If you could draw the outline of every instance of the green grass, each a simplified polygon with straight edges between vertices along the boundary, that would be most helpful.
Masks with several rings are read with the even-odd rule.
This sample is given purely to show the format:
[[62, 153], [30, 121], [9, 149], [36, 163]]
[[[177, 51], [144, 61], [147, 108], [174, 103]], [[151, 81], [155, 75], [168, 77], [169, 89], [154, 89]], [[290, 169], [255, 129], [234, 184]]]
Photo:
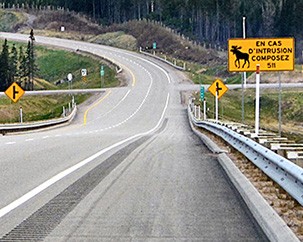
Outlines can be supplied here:
[[[64, 105], [66, 109], [68, 109], [68, 105], [71, 101], [72, 97], [68, 95], [51, 95], [47, 96], [25, 96], [20, 99], [17, 103], [13, 103], [6, 97], [0, 97], [0, 123], [12, 123], [19, 122], [19, 115], [20, 107], [22, 107], [23, 113], [23, 121], [26, 122], [43, 120], [48, 119], [58, 118], [62, 115], [63, 107]], [[88, 94], [82, 94], [80, 95], [75, 95], [75, 103], [79, 104], [85, 101], [89, 96]]]
[[[303, 122], [303, 113], [302, 109], [303, 101], [303, 90], [300, 91], [296, 90], [284, 90], [282, 94], [282, 108], [283, 110], [284, 122]], [[242, 113], [242, 90], [229, 90], [223, 95], [219, 101], [221, 107], [220, 110], [221, 116], [228, 119], [236, 121], [241, 121]], [[278, 95], [277, 91], [263, 90], [260, 96], [260, 119], [263, 119], [265, 122], [270, 121], [274, 122], [278, 120]], [[246, 122], [250, 123], [254, 123], [255, 101], [255, 91], [247, 89], [244, 94], [245, 106], [245, 118]], [[208, 105], [212, 113], [214, 109], [214, 97], [207, 91], [206, 96], [208, 101]]]
[[[39, 67], [39, 71], [37, 74], [38, 76], [47, 80], [52, 83], [62, 79], [66, 79], [68, 73], [73, 73], [73, 88], [80, 88], [78, 89], [87, 88], [100, 88], [101, 83], [100, 70], [102, 64], [104, 66], [105, 74], [104, 78], [105, 82], [105, 87], [111, 87], [119, 85], [119, 81], [116, 77], [116, 71], [107, 66], [105, 62], [100, 59], [93, 57], [81, 55], [74, 52], [69, 52], [61, 50], [52, 50], [39, 46], [37, 49], [37, 63]], [[88, 75], [86, 78], [86, 81], [83, 80], [81, 74], [81, 69], [87, 69]], [[68, 83], [66, 83], [59, 85], [59, 89], [68, 89], [69, 87]]]

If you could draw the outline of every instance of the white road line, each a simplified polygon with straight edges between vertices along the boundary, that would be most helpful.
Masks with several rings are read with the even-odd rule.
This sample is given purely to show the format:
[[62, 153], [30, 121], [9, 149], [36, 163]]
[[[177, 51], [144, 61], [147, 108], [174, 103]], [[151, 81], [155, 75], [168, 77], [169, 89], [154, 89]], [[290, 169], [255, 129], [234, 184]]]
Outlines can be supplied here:
[[131, 91], [132, 90], [128, 90], [128, 91], [122, 99], [110, 110], [104, 114], [97, 118], [98, 119], [109, 114], [110, 113], [115, 109], [124, 101]]
[[8, 142], [4, 144], [8, 145], [12, 145], [17, 143], [15, 142]]
[[30, 139], [26, 139], [25, 142], [29, 142], [35, 140], [31, 138]]
[[91, 162], [105, 153], [115, 148], [136, 138], [137, 138], [150, 134], [156, 130], [160, 125], [164, 118], [168, 105], [170, 97], [168, 93], [166, 103], [161, 116], [156, 126], [150, 130], [144, 133], [140, 133], [132, 136], [116, 143], [100, 151], [84, 160], [73, 166], [61, 172], [43, 183], [27, 193], [18, 199], [9, 204], [1, 209], [0, 210], [0, 218], [1, 218], [16, 208], [20, 206], [46, 189], [55, 183], [64, 178], [75, 171], [79, 169], [85, 165]]

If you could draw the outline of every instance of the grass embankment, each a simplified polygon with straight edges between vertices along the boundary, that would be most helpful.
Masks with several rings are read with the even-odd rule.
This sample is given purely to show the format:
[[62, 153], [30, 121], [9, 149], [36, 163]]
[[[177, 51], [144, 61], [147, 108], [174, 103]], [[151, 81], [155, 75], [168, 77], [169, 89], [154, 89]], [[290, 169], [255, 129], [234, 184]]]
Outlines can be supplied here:
[[[302, 128], [303, 118], [303, 89], [287, 89], [282, 91], [282, 131], [286, 133], [287, 136], [297, 141], [303, 142], [303, 132]], [[261, 91], [260, 98], [260, 127], [266, 129], [278, 132], [278, 122], [279, 94], [277, 89], [273, 90], [265, 89]], [[242, 122], [242, 90], [230, 90], [224, 94], [219, 101], [219, 116], [221, 120], [226, 120], [238, 122]], [[255, 118], [255, 90], [250, 89], [246, 89], [244, 93], [244, 98], [245, 102], [244, 109], [244, 122], [249, 125], [254, 126]], [[207, 101], [207, 106], [209, 109], [207, 115], [210, 119], [214, 117], [214, 108], [215, 100], [213, 95], [207, 92], [205, 96]], [[199, 94], [196, 94], [196, 99], [199, 99]]]
[[[72, 101], [72, 97], [67, 95], [52, 95], [50, 96], [25, 96], [20, 99], [17, 104], [11, 102], [8, 98], [4, 97], [0, 97], [0, 123], [15, 123], [20, 122], [20, 107], [22, 107], [23, 113], [23, 122], [36, 121], [57, 118], [61, 116], [63, 111], [63, 105], [68, 112], [69, 103]], [[86, 100], [90, 96], [87, 94], [80, 94], [75, 96], [75, 103], [81, 103]]]
[[[111, 69], [105, 62], [100, 59], [86, 55], [84, 56], [75, 52], [70, 52], [62, 50], [53, 50], [40, 46], [36, 46], [37, 65], [39, 70], [36, 74], [34, 90], [40, 90], [63, 89], [67, 89], [70, 87], [66, 81], [68, 72], [73, 74], [73, 81], [72, 88], [82, 89], [91, 88], [100, 88], [101, 84], [100, 67], [103, 64], [105, 72], [104, 81], [105, 87], [109, 87], [118, 86], [120, 82], [117, 78], [115, 70]], [[0, 98], [0, 123], [8, 123], [19, 122], [19, 110], [21, 105], [23, 111], [23, 121], [26, 122], [56, 118], [61, 116], [63, 107], [64, 106], [68, 109], [68, 103], [71, 102], [71, 95], [54, 95], [52, 96], [24, 96], [16, 103], [12, 103], [10, 99], [5, 96]], [[76, 95], [75, 98], [76, 103], [79, 104], [86, 100], [91, 95]], [[89, 72], [85, 82], [81, 75], [81, 69], [85, 69]], [[60, 80], [65, 80], [63, 84], [55, 85], [54, 83]], [[16, 43], [18, 50], [19, 50], [20, 43]], [[24, 49], [25, 51], [26, 45], [25, 44]]]
[[[39, 46], [37, 49], [37, 62], [39, 69], [38, 76], [45, 79], [52, 84], [60, 80], [66, 80], [67, 74], [72, 73], [73, 77], [72, 88], [82, 89], [91, 88], [100, 88], [101, 84], [100, 69], [102, 64], [104, 67], [104, 87], [111, 87], [119, 85], [119, 81], [116, 77], [116, 72], [112, 69], [102, 60], [95, 57], [88, 56], [84, 56], [79, 53], [75, 52], [69, 52], [61, 50], [52, 50]], [[64, 83], [53, 88], [57, 89], [69, 89], [69, 84], [65, 81]], [[81, 75], [81, 69], [87, 69], [88, 74], [84, 81]]]

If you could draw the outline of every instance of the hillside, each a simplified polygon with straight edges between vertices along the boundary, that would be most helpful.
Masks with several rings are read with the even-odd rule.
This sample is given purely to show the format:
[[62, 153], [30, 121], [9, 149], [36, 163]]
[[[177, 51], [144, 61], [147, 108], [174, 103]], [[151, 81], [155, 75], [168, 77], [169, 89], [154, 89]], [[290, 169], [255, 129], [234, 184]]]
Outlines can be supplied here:
[[[58, 11], [41, 11], [25, 16], [34, 19], [33, 21], [24, 21], [23, 25], [19, 25], [18, 32], [24, 33], [28, 33], [30, 28], [34, 29], [37, 35], [41, 34], [47, 36], [62, 37], [70, 39], [83, 40], [122, 48], [126, 48], [130, 50], [137, 50], [141, 47], [150, 49], [153, 42], [157, 42], [157, 51], [164, 53], [178, 59], [203, 64], [223, 64], [226, 60], [219, 55], [217, 51], [210, 49], [206, 49], [193, 43], [185, 38], [173, 33], [172, 30], [160, 25], [145, 21], [137, 21], [137, 20], [126, 22], [122, 24], [114, 24], [110, 26], [101, 26], [90, 21], [86, 18], [78, 14], [74, 14], [70, 12]], [[61, 26], [65, 26], [65, 32], [60, 32]]]

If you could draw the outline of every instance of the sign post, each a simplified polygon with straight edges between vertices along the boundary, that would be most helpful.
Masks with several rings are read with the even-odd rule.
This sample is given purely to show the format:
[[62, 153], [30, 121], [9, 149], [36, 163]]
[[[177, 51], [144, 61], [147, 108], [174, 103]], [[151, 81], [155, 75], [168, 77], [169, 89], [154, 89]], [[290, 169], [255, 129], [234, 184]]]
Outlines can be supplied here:
[[105, 73], [104, 68], [104, 67], [105, 66], [101, 65], [100, 73], [101, 79], [101, 89], [103, 85], [104, 87], [104, 82], [103, 78]]
[[200, 99], [202, 104], [203, 102], [203, 117], [205, 121], [206, 117], [205, 119], [206, 116], [206, 111], [205, 113], [206, 107], [205, 94], [205, 90], [204, 86], [201, 85], [200, 88]]
[[87, 69], [81, 69], [81, 73], [82, 79], [85, 83], [86, 81], [87, 73]]
[[70, 72], [67, 76], [67, 77], [69, 84], [69, 89], [72, 89], [72, 82], [73, 76]]
[[[246, 39], [246, 18], [244, 15], [242, 20], [243, 24], [242, 22], [243, 25], [243, 39]], [[243, 72], [243, 76], [244, 88], [246, 88], [246, 84], [247, 80], [246, 72]], [[243, 89], [242, 90], [243, 92]]]
[[256, 95], [255, 112], [255, 133], [258, 137], [259, 133], [259, 122], [260, 104], [260, 67], [259, 63], [256, 67]]
[[278, 127], [279, 133], [279, 137], [281, 137], [282, 129], [282, 89], [281, 80], [281, 76], [280, 72], [278, 73], [279, 79], [279, 103], [278, 107], [279, 105], [279, 109], [278, 113], [279, 111], [278, 117], [279, 115], [279, 129]]
[[217, 124], [218, 122], [218, 91], [216, 91], [215, 102], [215, 120]]
[[157, 47], [157, 44], [155, 40], [153, 43], [153, 53], [155, 56], [155, 51]]
[[[242, 87], [241, 86], [242, 92], [242, 100], [241, 107], [242, 111], [241, 109], [242, 117], [242, 122], [244, 125], [245, 119], [245, 92], [247, 81], [247, 77], [246, 72], [243, 72]], [[243, 39], [246, 39], [246, 18], [244, 15], [242, 20], [243, 28]]]

